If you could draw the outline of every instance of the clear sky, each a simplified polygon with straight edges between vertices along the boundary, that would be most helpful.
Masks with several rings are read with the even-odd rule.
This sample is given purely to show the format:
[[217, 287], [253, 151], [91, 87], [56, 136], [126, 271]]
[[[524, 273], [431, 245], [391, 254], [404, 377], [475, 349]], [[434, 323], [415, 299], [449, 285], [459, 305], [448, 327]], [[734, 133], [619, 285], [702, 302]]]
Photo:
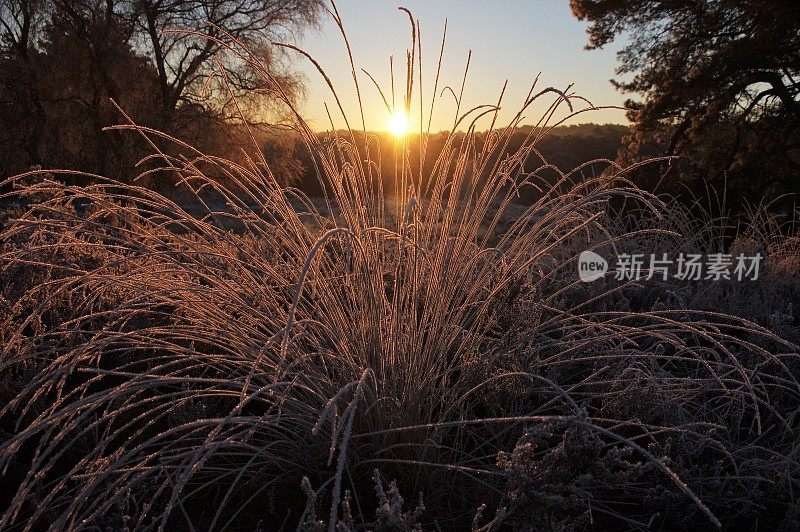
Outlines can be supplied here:
[[[550, 86], [562, 89], [574, 82], [573, 91], [599, 105], [621, 105], [625, 98], [612, 87], [608, 80], [614, 76], [618, 45], [601, 50], [586, 51], [586, 24], [573, 17], [567, 0], [338, 0], [337, 5], [352, 47], [357, 69], [366, 69], [380, 84], [391, 101], [389, 56], [394, 58], [396, 101], [402, 100], [400, 87], [405, 87], [405, 56], [411, 46], [410, 25], [406, 14], [398, 10], [398, 6], [408, 7], [421, 24], [423, 67], [424, 124], [427, 124], [434, 79], [444, 23], [447, 18], [447, 35], [438, 92], [448, 84], [459, 93], [468, 51], [473, 50], [461, 111], [480, 104], [495, 104], [505, 79], [509, 82], [499, 119], [510, 119], [524, 100], [537, 73], [542, 72], [536, 90]], [[362, 127], [346, 49], [335, 23], [326, 13], [320, 30], [308, 30], [300, 45], [323, 66], [336, 88], [352, 127]], [[303, 109], [307, 120], [316, 131], [330, 129], [324, 103], [328, 103], [336, 128], [343, 127], [334, 100], [323, 79], [305, 59], [294, 56], [293, 61], [305, 75], [308, 91]], [[386, 130], [391, 119], [375, 87], [364, 73], [358, 70], [367, 130]], [[455, 106], [452, 95], [437, 96], [431, 132], [452, 128]], [[627, 123], [622, 110], [608, 109], [581, 114], [570, 122]], [[414, 102], [417, 107], [412, 109], [412, 128], [419, 128], [419, 94], [415, 86]], [[543, 109], [540, 105], [529, 110], [523, 123], [536, 123]], [[549, 105], [555, 97], [550, 94], [541, 101]], [[488, 127], [488, 122], [479, 122], [479, 130]]]

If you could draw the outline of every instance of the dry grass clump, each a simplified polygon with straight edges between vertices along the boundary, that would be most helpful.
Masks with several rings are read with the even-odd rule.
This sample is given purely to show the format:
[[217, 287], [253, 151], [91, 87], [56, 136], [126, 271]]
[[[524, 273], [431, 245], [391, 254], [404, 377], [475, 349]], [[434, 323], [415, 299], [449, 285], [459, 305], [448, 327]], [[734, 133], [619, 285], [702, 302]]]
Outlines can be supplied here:
[[[456, 118], [464, 124], [483, 113], [494, 129], [480, 149], [472, 140], [472, 130], [449, 141], [428, 176], [409, 165], [409, 139], [395, 148], [396, 173], [378, 176], [374, 158], [344, 133], [323, 144], [300, 120], [298, 128], [319, 166], [319, 179], [327, 192], [324, 209], [298, 191], [280, 186], [267, 162], [254, 157], [246, 166], [206, 155], [148, 129], [127, 125], [147, 138], [173, 141], [184, 151], [182, 158], [157, 152], [149, 175], [168, 174], [198, 194], [206, 214], [196, 217], [158, 192], [98, 177], [88, 187], [67, 185], [50, 176], [11, 195], [41, 195], [3, 228], [1, 378], [9, 391], [0, 414], [0, 464], [5, 478], [0, 528], [269, 529], [280, 528], [405, 530], [424, 527], [494, 529], [508, 523], [520, 529], [699, 526], [777, 523], [796, 508], [798, 357], [794, 344], [747, 320], [707, 309], [664, 305], [652, 298], [630, 309], [637, 287], [608, 282], [582, 286], [575, 273], [575, 256], [588, 247], [602, 251], [679, 240], [682, 220], [661, 200], [638, 189], [625, 178], [627, 170], [611, 166], [603, 177], [582, 179], [579, 169], [550, 184], [523, 170], [557, 109], [582, 101], [559, 90], [531, 91], [522, 109], [545, 97], [554, 100], [537, 130], [514, 154], [503, 149], [523, 110], [505, 127], [495, 129], [496, 105], [472, 109]], [[623, 228], [608, 206], [612, 198], [627, 198], [666, 224]], [[506, 215], [520, 186], [541, 186], [541, 198], [511, 219]], [[405, 102], [411, 106], [419, 32], [415, 30]]]

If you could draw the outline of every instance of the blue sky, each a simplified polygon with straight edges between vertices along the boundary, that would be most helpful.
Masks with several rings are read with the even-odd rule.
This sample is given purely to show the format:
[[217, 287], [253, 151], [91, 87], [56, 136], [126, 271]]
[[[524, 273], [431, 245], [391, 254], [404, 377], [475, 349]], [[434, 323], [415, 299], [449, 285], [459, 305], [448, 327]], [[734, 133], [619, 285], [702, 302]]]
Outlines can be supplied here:
[[[401, 101], [399, 86], [404, 87], [406, 49], [410, 49], [410, 25], [406, 15], [396, 8], [401, 5], [410, 9], [422, 26], [424, 121], [426, 125], [445, 17], [448, 21], [446, 45], [438, 93], [447, 84], [459, 90], [468, 52], [472, 49], [472, 59], [461, 110], [480, 104], [495, 103], [506, 78], [509, 82], [500, 118], [508, 120], [517, 112], [537, 73], [541, 72], [538, 89], [550, 86], [563, 89], [570, 83], [575, 83], [573, 90], [596, 105], [622, 105], [624, 98], [607, 81], [615, 75], [617, 45], [602, 50], [586, 51], [586, 24], [573, 17], [567, 0], [405, 0], [401, 2], [388, 0], [338, 0], [337, 5], [352, 47], [357, 68], [364, 68], [377, 79], [389, 99], [390, 85], [389, 55], [394, 57], [396, 98]], [[361, 122], [345, 46], [334, 22], [326, 14], [321, 29], [307, 31], [300, 46], [319, 61], [337, 89], [351, 125], [360, 127]], [[305, 60], [295, 56], [294, 63], [305, 75], [308, 88], [304, 109], [307, 119], [314, 129], [323, 130], [330, 128], [323, 102], [327, 102], [332, 114], [336, 108], [335, 101], [323, 80]], [[358, 71], [367, 130], [385, 130], [390, 117], [376, 89], [366, 75]], [[438, 131], [452, 127], [455, 105], [452, 96], [446, 95], [436, 103], [431, 131]], [[570, 122], [627, 123], [622, 110], [611, 109], [589, 112], [575, 118]], [[536, 123], [543, 110], [542, 105], [525, 112], [525, 123]], [[419, 93], [415, 92], [412, 116], [419, 116]], [[343, 121], [335, 115], [334, 126], [343, 127]], [[542, 103], [551, 104], [554, 96], [547, 96]]]

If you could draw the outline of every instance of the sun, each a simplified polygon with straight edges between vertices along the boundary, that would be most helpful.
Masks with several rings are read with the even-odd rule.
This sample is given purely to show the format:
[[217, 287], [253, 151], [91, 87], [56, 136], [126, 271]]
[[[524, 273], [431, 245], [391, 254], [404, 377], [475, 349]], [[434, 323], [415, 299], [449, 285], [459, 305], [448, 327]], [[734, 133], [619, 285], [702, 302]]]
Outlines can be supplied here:
[[395, 111], [389, 119], [388, 129], [391, 134], [397, 137], [403, 137], [409, 132], [409, 123], [407, 115], [402, 111]]

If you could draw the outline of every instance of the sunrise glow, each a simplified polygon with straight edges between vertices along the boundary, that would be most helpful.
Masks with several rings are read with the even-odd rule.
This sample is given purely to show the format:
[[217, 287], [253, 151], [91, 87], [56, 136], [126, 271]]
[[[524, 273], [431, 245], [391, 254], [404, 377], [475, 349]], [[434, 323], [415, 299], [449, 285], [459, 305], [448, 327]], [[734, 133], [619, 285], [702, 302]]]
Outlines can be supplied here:
[[389, 119], [388, 129], [391, 134], [397, 137], [403, 137], [409, 132], [409, 123], [407, 115], [402, 111], [395, 111]]

